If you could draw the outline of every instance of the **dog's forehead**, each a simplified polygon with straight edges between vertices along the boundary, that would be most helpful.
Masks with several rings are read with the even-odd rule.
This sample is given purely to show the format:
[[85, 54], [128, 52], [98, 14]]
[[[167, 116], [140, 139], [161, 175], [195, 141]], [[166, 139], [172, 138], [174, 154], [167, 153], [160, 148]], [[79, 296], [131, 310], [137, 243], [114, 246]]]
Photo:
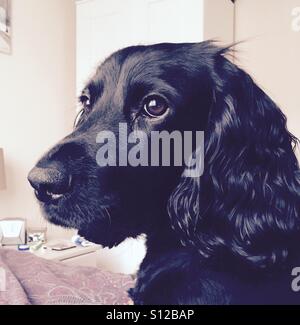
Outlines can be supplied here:
[[212, 65], [212, 59], [217, 51], [216, 47], [206, 42], [200, 43], [164, 43], [146, 46], [144, 45], [127, 47], [114, 53], [109, 57], [97, 68], [96, 72], [87, 85], [86, 88], [95, 102], [99, 99], [109, 101], [115, 98], [119, 100], [126, 100], [136, 89], [140, 94], [143, 93], [161, 91], [167, 92], [173, 96], [177, 92], [182, 88], [185, 83], [193, 84], [192, 81], [201, 78], [205, 80], [202, 75], [207, 73], [208, 67]]
[[142, 45], [127, 47], [116, 52], [111, 55], [97, 68], [95, 73], [86, 85], [84, 90], [99, 98], [104, 91], [129, 87], [136, 84], [141, 84], [146, 81], [149, 83], [161, 80], [163, 82], [169, 83], [176, 82], [180, 79], [181, 84], [191, 78], [200, 77], [212, 70], [216, 60], [229, 50], [217, 47], [215, 43], [211, 41], [205, 41], [198, 43], [163, 43], [151, 45]]
[[145, 76], [153, 77], [158, 76], [175, 67], [178, 69], [180, 67], [184, 68], [186, 61], [186, 57], [189, 53], [189, 50], [193, 45], [188, 43], [180, 44], [164, 43], [146, 46], [134, 46], [122, 49], [114, 53], [101, 64], [97, 70], [94, 79], [108, 81], [115, 83], [121, 78], [127, 79], [127, 81], [138, 76]]

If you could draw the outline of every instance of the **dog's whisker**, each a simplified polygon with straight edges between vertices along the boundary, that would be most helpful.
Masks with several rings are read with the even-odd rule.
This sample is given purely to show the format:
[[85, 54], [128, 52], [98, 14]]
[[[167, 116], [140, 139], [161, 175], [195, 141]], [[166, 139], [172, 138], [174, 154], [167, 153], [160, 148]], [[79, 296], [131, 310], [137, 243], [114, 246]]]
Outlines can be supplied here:
[[105, 206], [104, 209], [106, 212], [109, 222], [110, 226], [112, 225], [111, 219], [111, 215], [109, 211]]

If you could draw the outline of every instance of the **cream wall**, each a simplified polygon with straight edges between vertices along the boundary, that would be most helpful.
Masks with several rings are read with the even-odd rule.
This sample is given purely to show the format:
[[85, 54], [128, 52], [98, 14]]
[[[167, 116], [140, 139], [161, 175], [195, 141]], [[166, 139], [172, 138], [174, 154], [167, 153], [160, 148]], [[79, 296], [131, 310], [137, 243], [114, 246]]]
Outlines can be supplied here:
[[234, 39], [234, 4], [229, 0], [104, 0], [77, 0], [77, 89], [79, 94], [88, 78], [101, 61], [113, 52], [123, 47], [140, 44], [150, 44], [162, 42], [198, 42], [208, 39], [215, 39], [229, 45]]
[[300, 0], [236, 0], [236, 27], [235, 31], [236, 41], [245, 41], [238, 46], [237, 63], [246, 69], [272, 98], [276, 101], [287, 116], [290, 131], [300, 138], [300, 28]]
[[214, 39], [221, 42], [224, 44], [228, 45], [234, 42], [234, 4], [229, 0], [204, 0], [204, 40], [210, 39]]
[[[26, 178], [28, 172], [42, 153], [70, 130], [75, 111], [75, 0], [12, 0], [12, 10], [13, 46], [11, 55], [0, 54], [0, 147], [4, 148], [6, 167], [7, 190], [0, 192], [0, 218], [7, 217], [20, 217], [27, 218], [29, 224], [40, 224], [40, 212]], [[56, 229], [52, 225], [50, 230]]]

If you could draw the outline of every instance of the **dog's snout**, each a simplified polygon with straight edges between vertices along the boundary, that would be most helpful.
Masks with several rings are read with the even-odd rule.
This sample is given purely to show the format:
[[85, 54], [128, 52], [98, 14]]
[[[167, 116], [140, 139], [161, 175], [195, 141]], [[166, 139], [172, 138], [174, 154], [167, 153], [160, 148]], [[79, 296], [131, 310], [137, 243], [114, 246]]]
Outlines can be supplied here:
[[54, 167], [34, 167], [30, 172], [28, 176], [28, 180], [31, 185], [35, 190], [35, 194], [40, 201], [45, 202], [54, 201], [59, 199], [69, 192], [71, 188], [71, 175], [67, 173], [65, 169], [56, 166]]
[[70, 172], [69, 162], [75, 162], [81, 159], [85, 154], [85, 148], [83, 144], [73, 139], [65, 139], [55, 146], [49, 151], [44, 156], [28, 174], [28, 180], [32, 187], [34, 188], [36, 197], [42, 202], [55, 203], [60, 199], [64, 197], [71, 192], [73, 183], [72, 180], [72, 175]]

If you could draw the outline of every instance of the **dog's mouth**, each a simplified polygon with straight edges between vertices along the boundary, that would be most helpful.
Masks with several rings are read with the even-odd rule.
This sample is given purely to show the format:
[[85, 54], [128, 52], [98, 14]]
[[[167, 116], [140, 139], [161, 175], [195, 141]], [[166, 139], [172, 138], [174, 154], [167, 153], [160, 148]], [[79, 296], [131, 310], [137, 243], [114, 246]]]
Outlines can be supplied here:
[[54, 200], [51, 194], [52, 199], [50, 204], [45, 202], [40, 202], [44, 218], [51, 223], [64, 228], [72, 229], [76, 229], [79, 235], [96, 244], [99, 244], [105, 247], [113, 247], [123, 241], [128, 235], [135, 236], [139, 234], [128, 234], [130, 226], [128, 225], [131, 223], [126, 222], [126, 226], [120, 226], [124, 220], [128, 220], [128, 214], [117, 204], [118, 200], [114, 200], [113, 204], [103, 200], [99, 203], [99, 199], [95, 200], [93, 199], [87, 200], [87, 198], [71, 196], [69, 199], [65, 196], [56, 198], [54, 193]]
[[[58, 185], [57, 185], [54, 180], [53, 185], [47, 178], [48, 184], [45, 180], [44, 183], [38, 184], [35, 183], [34, 180], [29, 180], [31, 184], [34, 188], [34, 191], [35, 195], [39, 202], [41, 202], [45, 204], [50, 204], [54, 205], [58, 204], [60, 200], [64, 198], [69, 197], [73, 194], [74, 188], [72, 181], [72, 177], [71, 176], [63, 178], [64, 182], [58, 183]], [[59, 175], [57, 175], [51, 176], [56, 180], [55, 178], [61, 177], [60, 173]]]
[[59, 200], [65, 197], [65, 194], [58, 193], [54, 193], [49, 191], [45, 191], [43, 192], [35, 190], [35, 195], [39, 201], [48, 204], [56, 204], [60, 201]]
[[44, 218], [53, 224], [66, 228], [76, 229], [80, 235], [93, 242], [102, 244], [111, 231], [111, 225], [112, 215], [120, 215], [120, 212], [116, 205], [118, 200], [115, 196], [102, 194], [93, 192], [83, 194], [82, 188], [76, 186], [71, 192], [65, 193], [55, 193], [48, 191], [36, 191], [35, 194], [39, 202]]

